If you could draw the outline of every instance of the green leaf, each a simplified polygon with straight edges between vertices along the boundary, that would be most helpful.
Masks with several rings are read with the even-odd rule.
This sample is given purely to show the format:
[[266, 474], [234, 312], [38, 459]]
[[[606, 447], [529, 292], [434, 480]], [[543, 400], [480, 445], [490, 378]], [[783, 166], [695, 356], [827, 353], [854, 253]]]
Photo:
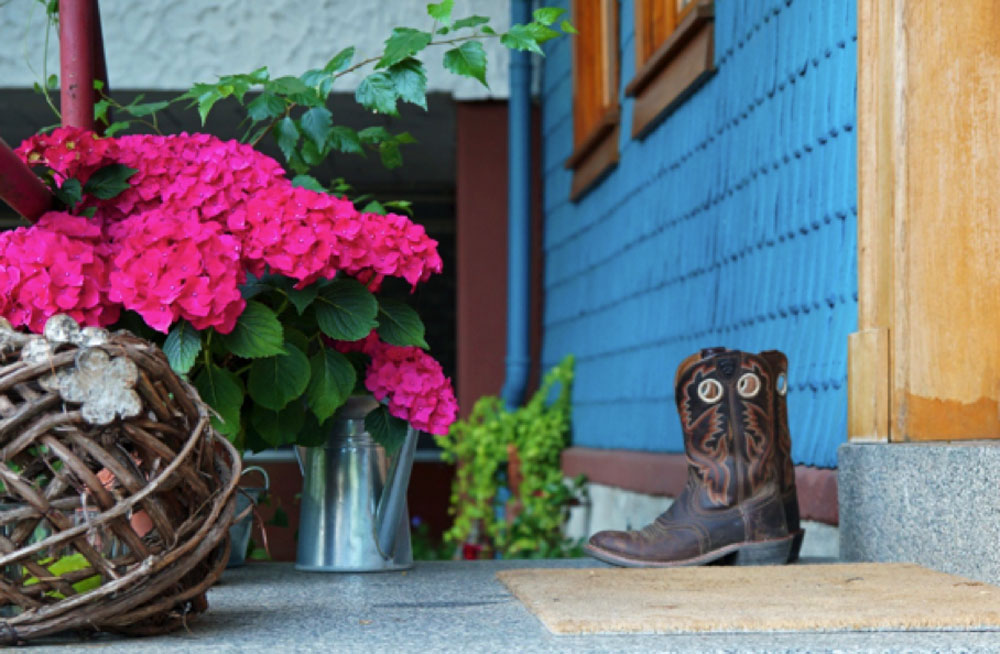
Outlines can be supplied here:
[[332, 113], [324, 107], [313, 107], [304, 113], [301, 118], [301, 122], [302, 130], [321, 150], [325, 144], [332, 126]]
[[382, 164], [386, 168], [391, 170], [402, 165], [402, 156], [399, 150], [397, 141], [384, 141], [379, 146], [379, 152]]
[[357, 154], [364, 154], [357, 132], [349, 127], [341, 126], [333, 126], [330, 131], [328, 145], [333, 149], [341, 152]]
[[314, 304], [318, 327], [323, 333], [336, 340], [355, 341], [365, 337], [377, 326], [378, 302], [368, 289], [355, 280], [338, 276], [335, 280], [322, 286]]
[[128, 180], [139, 170], [120, 164], [110, 164], [99, 169], [93, 173], [83, 187], [83, 192], [100, 199], [112, 199], [130, 187]]
[[326, 190], [320, 182], [316, 178], [306, 174], [301, 174], [292, 178], [291, 183], [293, 187], [300, 187], [319, 192], [326, 192]]
[[356, 373], [350, 361], [340, 353], [330, 348], [325, 348], [310, 358], [311, 376], [307, 392], [309, 407], [320, 423], [324, 422], [340, 407], [353, 391], [356, 381]]
[[130, 122], [126, 121], [116, 121], [107, 127], [104, 131], [104, 137], [112, 137], [118, 132], [122, 130], [126, 129], [130, 126]]
[[568, 34], [578, 34], [578, 31], [572, 24], [569, 20], [563, 20], [560, 24], [560, 29], [564, 32]]
[[314, 167], [322, 163], [326, 156], [326, 152], [322, 151], [312, 140], [306, 139], [302, 144], [299, 153], [303, 161], [309, 166]]
[[78, 179], [72, 178], [67, 178], [60, 187], [56, 188], [54, 193], [59, 200], [69, 208], [73, 207], [82, 200], [83, 187]]
[[[55, 89], [59, 88], [59, 80], [57, 74], [50, 74], [46, 81], [46, 85], [48, 89]], [[94, 82], [94, 88], [97, 90], [103, 90], [103, 81], [95, 79]]]
[[319, 290], [318, 284], [314, 283], [301, 289], [297, 289], [293, 288], [288, 290], [287, 294], [290, 301], [295, 307], [299, 315], [302, 315], [306, 310], [315, 300], [318, 296]]
[[230, 371], [221, 368], [210, 362], [196, 377], [193, 382], [201, 397], [222, 419], [213, 415], [211, 421], [214, 428], [231, 439], [240, 432], [240, 411], [244, 397], [244, 391], [238, 378]]
[[397, 94], [401, 100], [417, 105], [426, 110], [426, 88], [427, 80], [425, 68], [419, 60], [412, 58], [407, 58], [390, 67], [388, 71], [391, 81], [395, 85]]
[[368, 202], [361, 211], [363, 213], [372, 213], [380, 215], [385, 215], [386, 213], [385, 207], [379, 202], [377, 200], [373, 200]]
[[301, 289], [296, 289], [297, 280], [291, 278], [283, 275], [272, 275], [267, 277], [265, 281], [270, 285], [281, 290], [289, 300], [295, 307], [299, 315], [303, 314], [316, 298], [319, 292], [319, 283], [313, 283]]
[[376, 442], [382, 445], [390, 457], [396, 453], [404, 442], [409, 425], [403, 420], [389, 414], [387, 407], [380, 405], [365, 417], [365, 428]]
[[270, 92], [279, 95], [294, 96], [309, 92], [309, 88], [303, 81], [296, 77], [292, 76], [284, 76], [277, 79], [270, 81], [265, 84], [265, 89]]
[[513, 25], [509, 31], [501, 36], [501, 43], [506, 47], [517, 50], [533, 52], [539, 54], [544, 54], [528, 27], [524, 25]]
[[392, 134], [384, 127], [380, 126], [373, 126], [360, 130], [357, 134], [361, 142], [365, 144], [374, 144], [384, 140], [388, 140], [393, 138]]
[[286, 159], [291, 159], [300, 137], [300, 132], [293, 119], [287, 116], [277, 122], [276, 134], [276, 138], [278, 145]]
[[313, 88], [318, 89], [323, 85], [324, 81], [330, 79], [330, 74], [320, 69], [311, 69], [300, 76], [301, 81], [307, 86]]
[[444, 56], [443, 64], [446, 69], [456, 74], [471, 77], [480, 81], [483, 85], [488, 87], [485, 76], [486, 70], [486, 55], [481, 43], [477, 41], [469, 41], [464, 43], [459, 47], [447, 51]]
[[245, 358], [261, 358], [283, 353], [283, 328], [274, 311], [267, 306], [257, 301], [248, 301], [242, 314], [238, 317], [235, 328], [228, 334], [220, 335], [221, 340], [228, 350], [237, 356]]
[[271, 410], [258, 404], [253, 406], [250, 416], [250, 422], [257, 434], [273, 447], [277, 447], [293, 442], [297, 434], [304, 424], [305, 412], [302, 406], [297, 403], [293, 403], [279, 411]]
[[355, 48], [351, 46], [340, 51], [332, 58], [328, 62], [324, 67], [323, 70], [328, 73], [335, 73], [339, 72], [347, 67], [353, 59], [355, 52]]
[[416, 311], [404, 302], [392, 298], [384, 297], [379, 299], [378, 324], [377, 332], [380, 338], [387, 343], [399, 346], [410, 346], [415, 345], [425, 349], [430, 349], [424, 338], [425, 328]]
[[562, 36], [559, 32], [551, 28], [535, 22], [526, 24], [524, 27], [528, 34], [539, 44], [543, 43], [557, 37]]
[[249, 81], [255, 84], [265, 84], [269, 79], [269, 71], [267, 66], [263, 66], [251, 72], [247, 77]]
[[456, 30], [464, 28], [472, 28], [489, 23], [490, 18], [478, 15], [474, 15], [466, 18], [460, 19], [454, 22], [455, 23], [451, 26], [452, 30]]
[[384, 203], [384, 207], [387, 209], [397, 210], [408, 215], [413, 216], [412, 203], [411, 201], [403, 200], [394, 200], [392, 201], [388, 201]]
[[197, 98], [199, 116], [204, 127], [208, 115], [215, 103], [223, 98], [223, 96], [221, 92], [213, 88], [212, 90], [207, 92]]
[[97, 206], [90, 206], [80, 211], [78, 215], [83, 216], [87, 218], [93, 218], [98, 208]]
[[170, 103], [166, 101], [157, 102], [140, 104], [131, 104], [123, 107], [123, 110], [135, 117], [143, 117], [164, 109], [168, 107]]
[[258, 404], [265, 408], [280, 411], [292, 400], [301, 396], [308, 386], [311, 371], [308, 358], [296, 347], [287, 341], [283, 344], [286, 354], [254, 360], [251, 366], [248, 381], [248, 391], [251, 398]]
[[263, 93], [247, 105], [247, 112], [250, 118], [255, 121], [262, 121], [279, 116], [285, 111], [286, 103], [282, 98], [270, 93]]
[[395, 86], [387, 73], [380, 71], [367, 76], [358, 86], [355, 93], [355, 98], [357, 102], [366, 108], [376, 113], [381, 113], [391, 115], [397, 115], [396, 103], [397, 95]]
[[385, 49], [383, 55], [377, 63], [375, 68], [383, 68], [388, 67], [424, 49], [430, 43], [432, 36], [429, 32], [403, 27], [398, 27], [393, 30], [392, 34], [385, 42]]
[[566, 11], [565, 9], [552, 7], [541, 7], [533, 11], [532, 17], [534, 21], [546, 25], [550, 25], [560, 18]]
[[110, 101], [103, 99], [94, 104], [94, 115], [95, 121], [100, 122], [107, 123], [107, 112], [110, 106]]
[[482, 33], [487, 35], [494, 36], [497, 34], [495, 30], [491, 27], [487, 25], [482, 28]]
[[451, 16], [454, 0], [443, 0], [441, 3], [427, 4], [427, 12], [429, 16], [446, 26], [451, 25]]
[[193, 367], [202, 348], [201, 335], [186, 320], [180, 320], [171, 329], [163, 345], [162, 350], [167, 357], [172, 369], [179, 374], [186, 374]]

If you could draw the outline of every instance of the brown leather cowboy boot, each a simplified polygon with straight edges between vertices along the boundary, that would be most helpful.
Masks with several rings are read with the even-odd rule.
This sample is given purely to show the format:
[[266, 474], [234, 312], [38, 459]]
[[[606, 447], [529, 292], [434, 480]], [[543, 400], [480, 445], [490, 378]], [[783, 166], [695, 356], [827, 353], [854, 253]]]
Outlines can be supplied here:
[[801, 528], [799, 507], [796, 488], [794, 467], [791, 455], [791, 444], [788, 420], [786, 395], [788, 387], [787, 374], [788, 363], [785, 355], [776, 349], [760, 352], [760, 356], [769, 364], [772, 373], [773, 395], [775, 401], [774, 418], [774, 426], [777, 443], [777, 454], [776, 469], [789, 532], [794, 538], [789, 562], [794, 562], [798, 560], [805, 529]]
[[640, 531], [604, 531], [593, 535], [585, 549], [591, 555], [606, 562], [626, 566], [674, 566], [703, 564], [730, 557], [735, 564], [782, 564], [788, 561], [794, 537], [789, 534], [776, 470], [777, 447], [774, 429], [774, 374], [767, 360], [757, 355], [711, 347], [682, 361], [675, 377], [675, 398], [683, 429], [688, 466], [688, 483], [667, 512]]

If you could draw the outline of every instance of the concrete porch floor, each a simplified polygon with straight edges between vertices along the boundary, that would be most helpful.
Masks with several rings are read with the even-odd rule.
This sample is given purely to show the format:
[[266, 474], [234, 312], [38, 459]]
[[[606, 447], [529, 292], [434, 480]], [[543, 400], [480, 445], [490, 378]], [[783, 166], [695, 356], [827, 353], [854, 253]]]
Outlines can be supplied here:
[[189, 631], [153, 638], [127, 639], [104, 637], [82, 642], [75, 640], [30, 647], [33, 653], [83, 651], [158, 654], [162, 652], [262, 653], [319, 652], [399, 653], [404, 652], [464, 653], [503, 652], [549, 653], [714, 652], [993, 652], [1000, 650], [1000, 632], [758, 633], [754, 634], [553, 636], [494, 576], [498, 570], [520, 567], [596, 567], [604, 565], [589, 559], [554, 561], [419, 562], [414, 569], [403, 573], [359, 574], [349, 575], [296, 572], [291, 564], [255, 564], [226, 572], [221, 583], [209, 593], [210, 611], [192, 624]]

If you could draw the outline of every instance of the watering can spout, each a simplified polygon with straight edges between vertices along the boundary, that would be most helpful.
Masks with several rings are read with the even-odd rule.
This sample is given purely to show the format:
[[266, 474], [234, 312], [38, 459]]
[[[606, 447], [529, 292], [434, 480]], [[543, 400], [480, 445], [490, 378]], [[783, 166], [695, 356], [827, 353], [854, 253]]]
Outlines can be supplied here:
[[379, 552], [387, 561], [394, 555], [399, 529], [409, 527], [400, 523], [405, 510], [407, 493], [417, 441], [418, 432], [409, 426], [404, 441], [394, 460], [377, 506], [376, 517], [376, 536]]

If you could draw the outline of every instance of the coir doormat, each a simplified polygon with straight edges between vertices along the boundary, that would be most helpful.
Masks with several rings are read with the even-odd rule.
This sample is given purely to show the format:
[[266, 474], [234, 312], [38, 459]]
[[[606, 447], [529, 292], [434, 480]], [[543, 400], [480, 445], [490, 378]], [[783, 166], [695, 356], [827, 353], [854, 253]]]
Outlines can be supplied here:
[[1000, 629], [1000, 587], [933, 571], [916, 565], [867, 563], [754, 567], [711, 567], [660, 569], [522, 569], [499, 572], [497, 577], [555, 634], [658, 632], [662, 633], [719, 632]]

